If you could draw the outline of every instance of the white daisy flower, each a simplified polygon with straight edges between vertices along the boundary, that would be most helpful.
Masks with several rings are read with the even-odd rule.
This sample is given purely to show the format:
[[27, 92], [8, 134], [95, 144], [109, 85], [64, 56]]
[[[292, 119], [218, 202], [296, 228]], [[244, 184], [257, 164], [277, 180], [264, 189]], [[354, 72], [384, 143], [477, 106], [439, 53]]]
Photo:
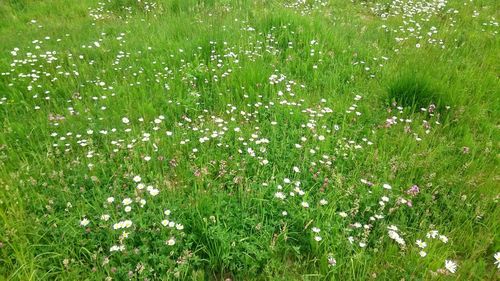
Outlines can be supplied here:
[[175, 238], [171, 237], [173, 238], [171, 238], [168, 240], [166, 242], [167, 245], [171, 246], [175, 245], [176, 241]]
[[155, 196], [159, 194], [159, 190], [157, 189], [153, 189], [149, 191], [149, 192], [151, 196]]
[[427, 243], [421, 240], [417, 240], [416, 243], [419, 248], [423, 249], [427, 247]]
[[84, 226], [83, 227], [87, 226], [90, 222], [87, 218], [83, 218], [80, 222], [80, 226]]
[[500, 252], [498, 252], [494, 254], [494, 258], [495, 260], [494, 264], [496, 265], [499, 270], [500, 268]]
[[455, 273], [458, 267], [456, 263], [457, 262], [455, 262], [451, 260], [446, 260], [445, 263], [445, 267], [449, 272], [454, 273]]
[[447, 243], [448, 242], [448, 238], [447, 237], [443, 235], [439, 235], [439, 239], [444, 243]]

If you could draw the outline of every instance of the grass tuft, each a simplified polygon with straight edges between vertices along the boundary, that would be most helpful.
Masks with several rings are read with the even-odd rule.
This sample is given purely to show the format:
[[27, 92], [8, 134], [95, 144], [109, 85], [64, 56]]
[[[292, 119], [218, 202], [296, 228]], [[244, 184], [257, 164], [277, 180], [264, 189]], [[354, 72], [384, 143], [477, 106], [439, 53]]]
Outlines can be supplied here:
[[418, 110], [421, 108], [427, 108], [430, 104], [439, 105], [446, 104], [445, 99], [438, 89], [427, 76], [413, 71], [405, 71], [395, 77], [387, 88], [388, 98], [390, 102], [395, 102], [400, 106], [410, 108], [414, 110]]

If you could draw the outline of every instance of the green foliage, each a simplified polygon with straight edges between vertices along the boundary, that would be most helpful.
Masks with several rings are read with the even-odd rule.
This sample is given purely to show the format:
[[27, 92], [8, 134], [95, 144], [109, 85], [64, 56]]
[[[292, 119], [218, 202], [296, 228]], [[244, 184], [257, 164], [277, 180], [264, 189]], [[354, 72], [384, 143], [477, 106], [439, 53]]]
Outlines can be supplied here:
[[402, 106], [417, 109], [424, 108], [432, 104], [437, 104], [441, 105], [445, 104], [450, 105], [447, 103], [443, 102], [438, 91], [431, 83], [425, 75], [419, 74], [414, 71], [402, 71], [402, 73], [396, 75], [393, 82], [389, 85], [388, 92], [388, 96], [391, 101], [395, 101]]
[[[183, 0], [21, 1], [0, 0], [0, 279], [12, 280], [408, 280], [497, 280], [499, 272], [494, 255], [500, 251], [498, 193], [498, 41], [497, 4], [494, 0], [471, 1], [349, 1], [339, 0], [275, 1]], [[445, 267], [446, 260], [459, 264], [455, 273]]]

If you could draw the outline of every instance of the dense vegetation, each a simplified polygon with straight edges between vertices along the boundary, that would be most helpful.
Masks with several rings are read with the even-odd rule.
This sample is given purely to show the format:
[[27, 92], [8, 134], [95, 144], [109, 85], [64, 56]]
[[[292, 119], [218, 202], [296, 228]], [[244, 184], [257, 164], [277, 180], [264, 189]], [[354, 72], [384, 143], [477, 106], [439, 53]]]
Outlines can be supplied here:
[[500, 271], [499, 202], [499, 62], [498, 17], [500, 2], [493, 0], [284, 0], [79, 0], [5, 0], [0, 2], [0, 276], [8, 280], [433, 280], [498, 280]]

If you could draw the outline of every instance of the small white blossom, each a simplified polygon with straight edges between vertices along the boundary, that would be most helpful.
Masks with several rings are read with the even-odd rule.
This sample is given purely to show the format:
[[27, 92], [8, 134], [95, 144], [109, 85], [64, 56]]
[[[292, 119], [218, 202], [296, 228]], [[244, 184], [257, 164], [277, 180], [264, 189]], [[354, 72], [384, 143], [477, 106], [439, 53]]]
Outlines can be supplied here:
[[168, 240], [166, 242], [167, 245], [171, 246], [175, 245], [176, 241], [175, 242], [175, 238], [171, 237], [173, 238], [171, 238]]
[[125, 246], [123, 245], [114, 245], [110, 248], [110, 252], [120, 251], [124, 251], [125, 250]]
[[500, 252], [496, 252], [494, 255], [494, 260], [495, 258], [494, 264], [498, 267], [496, 268], [500, 269]]
[[419, 248], [423, 249], [427, 247], [427, 243], [422, 241], [423, 240], [417, 240], [416, 243]]
[[159, 190], [157, 189], [151, 189], [149, 192], [151, 196], [155, 196], [159, 194]]
[[90, 222], [87, 218], [83, 218], [80, 222], [80, 226], [84, 226], [83, 227], [87, 226]]
[[329, 266], [335, 266], [337, 263], [336, 259], [332, 256], [329, 256], [328, 258], [328, 262]]
[[444, 243], [447, 243], [448, 242], [448, 238], [447, 237], [443, 235], [439, 235], [439, 239]]
[[283, 200], [287, 197], [286, 196], [283, 192], [276, 192], [275, 195], [276, 198]]
[[446, 260], [445, 263], [445, 267], [449, 272], [454, 273], [455, 273], [458, 267], [456, 263], [457, 262], [455, 262], [451, 260]]

